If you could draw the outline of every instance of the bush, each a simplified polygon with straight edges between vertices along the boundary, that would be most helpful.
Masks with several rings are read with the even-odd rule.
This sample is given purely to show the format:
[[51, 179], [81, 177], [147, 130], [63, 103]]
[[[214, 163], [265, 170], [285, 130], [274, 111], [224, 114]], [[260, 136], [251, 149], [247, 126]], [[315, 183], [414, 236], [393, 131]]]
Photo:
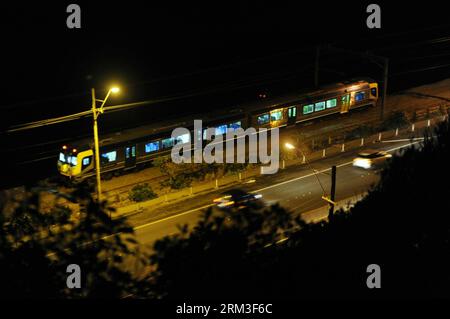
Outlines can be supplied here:
[[177, 190], [185, 188], [190, 187], [192, 183], [192, 178], [191, 174], [186, 174], [182, 173], [174, 176], [171, 176], [166, 180], [160, 183], [162, 187], [168, 187], [172, 189]]
[[404, 112], [399, 111], [395, 111], [386, 118], [381, 124], [379, 128], [379, 130], [383, 131], [386, 130], [392, 130], [398, 128], [402, 128], [408, 125], [409, 121], [406, 116]]
[[149, 183], [145, 183], [143, 184], [139, 184], [134, 186], [129, 193], [129, 198], [131, 201], [140, 202], [156, 198], [157, 196], [152, 189], [148, 184]]

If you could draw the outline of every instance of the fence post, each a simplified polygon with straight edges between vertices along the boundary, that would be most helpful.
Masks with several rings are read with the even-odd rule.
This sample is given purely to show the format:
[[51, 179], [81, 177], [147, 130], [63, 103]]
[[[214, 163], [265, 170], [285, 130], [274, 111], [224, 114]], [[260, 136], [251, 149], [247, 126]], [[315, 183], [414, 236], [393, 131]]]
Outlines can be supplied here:
[[398, 136], [399, 130], [397, 127], [395, 131], [395, 136]]
[[242, 173], [240, 172], [239, 171], [238, 176], [239, 181], [243, 180], [242, 179]]
[[217, 189], [219, 187], [218, 180], [216, 177], [215, 182], [215, 188]]
[[378, 136], [378, 141], [381, 141], [382, 135], [381, 131]]
[[192, 197], [193, 193], [193, 188], [191, 185], [190, 190], [190, 194]]
[[413, 123], [411, 129], [412, 132], [416, 131], [415, 130], [415, 123]]
[[326, 149], [323, 149], [323, 152], [322, 157], [325, 157], [326, 155]]
[[283, 158], [282, 163], [282, 169], [285, 169], [285, 161]]
[[430, 127], [431, 121], [429, 118], [427, 122], [427, 127]]
[[364, 144], [364, 138], [361, 138], [361, 141], [360, 146], [363, 146]]
[[343, 143], [341, 148], [341, 152], [345, 152], [345, 143]]
[[303, 156], [302, 163], [305, 164], [306, 162], [306, 158], [304, 154]]

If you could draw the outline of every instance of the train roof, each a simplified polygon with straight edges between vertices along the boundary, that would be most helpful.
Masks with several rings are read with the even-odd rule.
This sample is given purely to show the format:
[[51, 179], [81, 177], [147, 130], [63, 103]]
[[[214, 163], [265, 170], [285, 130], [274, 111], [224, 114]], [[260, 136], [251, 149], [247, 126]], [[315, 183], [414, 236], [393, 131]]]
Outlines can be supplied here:
[[[262, 111], [294, 102], [303, 99], [313, 98], [319, 95], [344, 91], [351, 85], [355, 85], [359, 83], [364, 87], [374, 80], [367, 78], [356, 78], [348, 81], [326, 85], [314, 90], [308, 89], [304, 89], [294, 94], [286, 95], [274, 98], [236, 106], [225, 110], [217, 111], [201, 114], [190, 115], [179, 118], [173, 118], [129, 129], [125, 129], [117, 132], [106, 134], [100, 136], [99, 147], [124, 143], [141, 138], [145, 136], [157, 136], [172, 130], [178, 127], [192, 127], [194, 120], [201, 119], [204, 124], [235, 118], [249, 112]], [[93, 147], [93, 143], [92, 138], [85, 138], [74, 143], [79, 150], [87, 149]]]

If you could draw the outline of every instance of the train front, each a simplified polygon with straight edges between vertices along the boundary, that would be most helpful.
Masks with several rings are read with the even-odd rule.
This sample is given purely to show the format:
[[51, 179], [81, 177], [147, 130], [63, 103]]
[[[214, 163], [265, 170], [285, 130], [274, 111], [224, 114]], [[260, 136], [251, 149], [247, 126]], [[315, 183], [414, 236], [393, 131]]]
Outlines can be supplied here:
[[76, 176], [76, 174], [78, 163], [77, 154], [78, 152], [76, 148], [70, 148], [66, 145], [63, 145], [59, 154], [58, 160], [57, 163], [57, 167], [60, 174], [71, 178]]
[[70, 147], [67, 145], [63, 145], [59, 154], [57, 165], [58, 170], [62, 176], [66, 176], [70, 178], [78, 178], [83, 176], [94, 168], [93, 157], [93, 151], [88, 147], [83, 148], [79, 149], [76, 147]]

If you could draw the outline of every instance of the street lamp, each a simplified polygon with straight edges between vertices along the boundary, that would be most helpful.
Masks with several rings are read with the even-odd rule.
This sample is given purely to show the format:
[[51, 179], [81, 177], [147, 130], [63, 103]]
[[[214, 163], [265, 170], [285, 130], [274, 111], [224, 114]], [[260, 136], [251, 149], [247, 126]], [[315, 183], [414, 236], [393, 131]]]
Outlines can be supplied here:
[[289, 150], [291, 150], [295, 149], [295, 146], [290, 143], [286, 142], [288, 143], [285, 143], [285, 147]]
[[[121, 90], [117, 87], [113, 87], [109, 89], [109, 90], [105, 98], [101, 100], [95, 98], [95, 92], [94, 88], [91, 89], [92, 95], [92, 104], [93, 124], [94, 136], [95, 158], [96, 171], [97, 187], [97, 198], [100, 203], [101, 199], [101, 188], [100, 165], [99, 143], [98, 134], [98, 130], [97, 119], [99, 115], [104, 112], [103, 107], [111, 93], [117, 93]], [[101, 107], [97, 109], [96, 102], [101, 102]]]
[[333, 218], [334, 208], [336, 204], [335, 202], [336, 180], [336, 166], [334, 165], [332, 166], [331, 183], [331, 191], [330, 196], [327, 196], [325, 191], [319, 178], [316, 173], [317, 171], [311, 167], [311, 166], [306, 159], [305, 155], [302, 151], [301, 148], [298, 148], [292, 144], [288, 142], [287, 141], [284, 145], [286, 149], [291, 150], [295, 150], [303, 155], [304, 161], [309, 167], [313, 172], [319, 184], [322, 189], [323, 193], [322, 199], [326, 201], [330, 204], [329, 210], [329, 214], [328, 215], [330, 220]]

